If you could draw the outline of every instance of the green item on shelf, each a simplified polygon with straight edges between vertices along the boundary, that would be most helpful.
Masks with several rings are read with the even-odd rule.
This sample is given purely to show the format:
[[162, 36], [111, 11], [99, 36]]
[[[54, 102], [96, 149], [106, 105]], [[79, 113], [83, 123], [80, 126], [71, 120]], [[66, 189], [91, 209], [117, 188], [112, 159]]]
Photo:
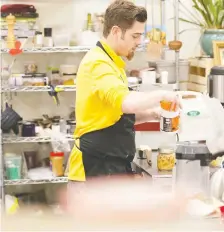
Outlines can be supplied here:
[[21, 179], [22, 163], [22, 157], [21, 155], [11, 154], [6, 154], [5, 156], [5, 160], [6, 176], [8, 180], [10, 180]]
[[20, 167], [15, 165], [16, 164], [11, 164], [7, 167], [6, 168], [6, 175], [8, 180], [22, 179], [21, 178], [21, 172]]

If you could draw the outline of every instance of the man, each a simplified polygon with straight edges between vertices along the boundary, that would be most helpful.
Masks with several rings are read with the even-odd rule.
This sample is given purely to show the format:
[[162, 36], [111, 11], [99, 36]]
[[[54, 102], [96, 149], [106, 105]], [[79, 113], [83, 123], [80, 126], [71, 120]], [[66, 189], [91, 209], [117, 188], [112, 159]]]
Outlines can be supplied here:
[[97, 43], [96, 47], [89, 51], [83, 59], [79, 67], [77, 78], [76, 107], [76, 118], [75, 145], [70, 156], [69, 163], [69, 173], [68, 177], [70, 181], [85, 181], [87, 177], [98, 176], [104, 176], [118, 174], [127, 174], [132, 173], [131, 164], [135, 154], [135, 138], [134, 125], [143, 122], [158, 119], [158, 115], [156, 108], [165, 95], [173, 98], [174, 92], [159, 91], [148, 93], [129, 91], [127, 79], [125, 72], [125, 63], [121, 57], [126, 57], [130, 59], [133, 55], [135, 50], [141, 41], [141, 37], [144, 31], [147, 13], [145, 8], [136, 6], [131, 2], [123, 0], [115, 0], [107, 9], [105, 13], [105, 17], [103, 34], [104, 38]]

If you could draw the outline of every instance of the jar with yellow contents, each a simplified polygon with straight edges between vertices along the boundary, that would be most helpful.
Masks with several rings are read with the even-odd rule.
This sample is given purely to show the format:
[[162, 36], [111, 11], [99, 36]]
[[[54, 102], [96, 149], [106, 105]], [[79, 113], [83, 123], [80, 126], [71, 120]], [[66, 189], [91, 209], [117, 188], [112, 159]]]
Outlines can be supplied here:
[[163, 147], [159, 148], [159, 153], [157, 157], [157, 167], [159, 171], [172, 171], [172, 170], [175, 165], [175, 153], [174, 148], [170, 147]]

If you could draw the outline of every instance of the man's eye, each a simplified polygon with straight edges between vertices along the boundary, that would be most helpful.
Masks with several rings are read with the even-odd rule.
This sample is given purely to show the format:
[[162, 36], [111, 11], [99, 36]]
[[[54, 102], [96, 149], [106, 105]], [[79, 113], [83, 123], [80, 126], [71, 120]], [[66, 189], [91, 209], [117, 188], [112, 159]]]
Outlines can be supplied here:
[[139, 35], [133, 35], [131, 36], [135, 39], [139, 38]]

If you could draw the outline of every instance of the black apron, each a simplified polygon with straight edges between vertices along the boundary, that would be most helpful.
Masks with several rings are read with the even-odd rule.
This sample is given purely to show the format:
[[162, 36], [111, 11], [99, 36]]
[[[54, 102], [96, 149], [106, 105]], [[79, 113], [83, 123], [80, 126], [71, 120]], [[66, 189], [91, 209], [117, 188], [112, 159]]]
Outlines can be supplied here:
[[[82, 152], [83, 162], [85, 173], [87, 178], [91, 176], [101, 176], [119, 174], [128, 174], [132, 173], [131, 163], [133, 160], [136, 151], [135, 142], [135, 133], [134, 129], [135, 119], [135, 114], [123, 114], [118, 122], [111, 126], [103, 129], [87, 133], [78, 138], [80, 141], [80, 146], [78, 149]], [[105, 50], [100, 42], [98, 42], [97, 45], [99, 47], [113, 60]], [[121, 75], [122, 81], [123, 79]]]

